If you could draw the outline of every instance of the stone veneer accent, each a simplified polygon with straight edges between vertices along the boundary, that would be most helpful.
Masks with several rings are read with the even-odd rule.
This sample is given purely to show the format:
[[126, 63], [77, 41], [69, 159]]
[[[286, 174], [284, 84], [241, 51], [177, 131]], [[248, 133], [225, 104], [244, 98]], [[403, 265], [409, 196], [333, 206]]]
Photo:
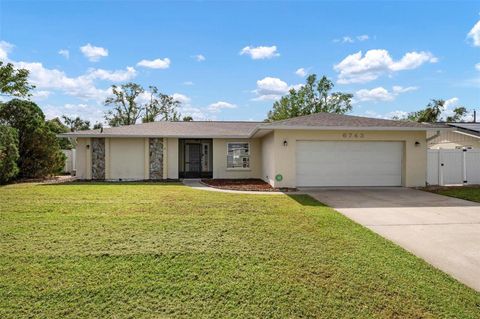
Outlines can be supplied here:
[[149, 141], [149, 178], [154, 180], [163, 179], [163, 138], [150, 138]]
[[105, 138], [92, 138], [91, 142], [92, 152], [92, 179], [101, 180], [105, 179]]

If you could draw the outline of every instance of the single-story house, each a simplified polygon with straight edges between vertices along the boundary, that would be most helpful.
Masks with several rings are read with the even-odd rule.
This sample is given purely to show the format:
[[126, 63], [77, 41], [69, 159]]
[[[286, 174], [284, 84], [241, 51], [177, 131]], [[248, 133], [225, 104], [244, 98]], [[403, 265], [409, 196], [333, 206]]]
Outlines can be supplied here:
[[453, 129], [450, 131], [443, 131], [438, 134], [435, 132], [429, 132], [427, 136], [428, 140], [428, 149], [461, 149], [465, 148], [470, 149], [480, 149], [480, 123], [472, 122], [470, 123], [447, 123], [445, 124]]
[[318, 113], [275, 122], [200, 121], [184, 122], [156, 122], [61, 134], [61, 137], [75, 138], [77, 142], [76, 155], [76, 173], [79, 179], [108, 180], [148, 180], [194, 178], [238, 179], [247, 178], [261, 178], [275, 187], [342, 186], [403, 186], [412, 187], [425, 185], [427, 172], [427, 131], [451, 130], [443, 125], [437, 125], [326, 113]]

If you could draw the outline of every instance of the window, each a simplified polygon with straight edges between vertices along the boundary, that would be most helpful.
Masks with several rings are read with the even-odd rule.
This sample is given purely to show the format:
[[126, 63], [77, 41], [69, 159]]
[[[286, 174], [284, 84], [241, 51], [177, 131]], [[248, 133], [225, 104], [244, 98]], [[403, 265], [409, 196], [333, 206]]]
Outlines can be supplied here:
[[250, 147], [249, 143], [227, 143], [227, 168], [234, 168], [249, 169], [249, 161], [250, 153], [249, 149]]

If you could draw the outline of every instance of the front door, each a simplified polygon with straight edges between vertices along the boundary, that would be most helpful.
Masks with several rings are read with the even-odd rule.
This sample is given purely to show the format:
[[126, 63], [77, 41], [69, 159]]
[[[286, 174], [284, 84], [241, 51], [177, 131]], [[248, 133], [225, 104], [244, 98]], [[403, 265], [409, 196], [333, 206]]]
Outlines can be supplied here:
[[185, 146], [185, 170], [184, 170], [186, 178], [197, 178], [201, 177], [201, 173], [202, 169], [201, 165], [202, 151], [202, 145], [199, 143], [186, 143]]

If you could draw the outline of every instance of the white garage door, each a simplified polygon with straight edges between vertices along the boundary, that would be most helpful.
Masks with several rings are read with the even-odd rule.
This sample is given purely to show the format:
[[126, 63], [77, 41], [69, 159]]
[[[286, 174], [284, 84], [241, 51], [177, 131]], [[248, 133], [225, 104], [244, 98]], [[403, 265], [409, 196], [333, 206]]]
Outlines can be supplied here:
[[357, 142], [335, 141], [297, 141], [296, 160], [296, 170], [297, 186], [402, 186], [402, 170], [403, 142]]

